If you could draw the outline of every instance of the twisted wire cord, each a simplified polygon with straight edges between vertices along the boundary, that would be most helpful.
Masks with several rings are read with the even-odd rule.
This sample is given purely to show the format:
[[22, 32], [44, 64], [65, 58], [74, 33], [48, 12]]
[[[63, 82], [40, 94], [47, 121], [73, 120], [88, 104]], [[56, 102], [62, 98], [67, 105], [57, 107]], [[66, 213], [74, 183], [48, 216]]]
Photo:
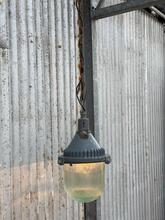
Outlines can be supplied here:
[[76, 87], [76, 97], [81, 107], [81, 111], [86, 111], [85, 107], [86, 91], [85, 83], [84, 72], [84, 65], [83, 48], [83, 20], [81, 12], [81, 0], [76, 0], [76, 2], [75, 2], [78, 14], [78, 22], [79, 32], [78, 39], [79, 57], [79, 67], [78, 65], [80, 76], [79, 74], [79, 79], [78, 83]]

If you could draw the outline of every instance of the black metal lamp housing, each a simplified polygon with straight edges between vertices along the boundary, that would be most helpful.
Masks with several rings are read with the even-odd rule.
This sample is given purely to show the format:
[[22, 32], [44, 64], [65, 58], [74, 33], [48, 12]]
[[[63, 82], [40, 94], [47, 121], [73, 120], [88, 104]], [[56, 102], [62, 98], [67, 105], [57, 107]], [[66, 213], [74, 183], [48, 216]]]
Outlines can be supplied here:
[[65, 190], [70, 196], [70, 197], [79, 202], [85, 203], [93, 201], [99, 198], [103, 191], [104, 187], [105, 164], [109, 164], [111, 161], [110, 156], [105, 154], [104, 148], [101, 148], [97, 141], [91, 133], [89, 129], [89, 119], [87, 118], [85, 113], [81, 113], [81, 117], [78, 121], [78, 130], [68, 147], [64, 151], [63, 155], [58, 157], [58, 161], [59, 165], [64, 165], [64, 186]]

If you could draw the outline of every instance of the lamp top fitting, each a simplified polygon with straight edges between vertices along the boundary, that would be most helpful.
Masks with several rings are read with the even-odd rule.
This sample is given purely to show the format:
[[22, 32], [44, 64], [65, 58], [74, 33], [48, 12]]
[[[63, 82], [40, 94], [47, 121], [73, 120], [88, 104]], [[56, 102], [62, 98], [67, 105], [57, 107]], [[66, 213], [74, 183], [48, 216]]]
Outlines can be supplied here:
[[69, 164], [88, 163], [104, 162], [108, 165], [111, 161], [111, 160], [110, 156], [105, 154], [105, 152], [104, 148], [100, 147], [100, 146], [94, 137], [91, 133], [89, 129], [89, 120], [86, 116], [86, 112], [81, 112], [81, 116], [79, 120], [78, 121], [78, 130], [75, 135], [68, 147], [65, 149], [63, 155], [59, 156], [58, 159], [58, 164], [60, 165], [64, 165], [65, 163]]

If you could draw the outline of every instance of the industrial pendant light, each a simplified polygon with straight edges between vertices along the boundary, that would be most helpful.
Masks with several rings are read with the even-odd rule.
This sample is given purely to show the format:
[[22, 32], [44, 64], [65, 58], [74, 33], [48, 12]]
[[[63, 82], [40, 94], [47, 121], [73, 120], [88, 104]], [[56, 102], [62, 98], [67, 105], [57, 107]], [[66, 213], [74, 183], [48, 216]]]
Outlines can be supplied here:
[[70, 197], [75, 200], [82, 203], [87, 203], [95, 200], [99, 198], [102, 193], [104, 188], [105, 164], [109, 164], [111, 160], [109, 155], [106, 155], [104, 148], [100, 147], [100, 146], [92, 134], [89, 129], [89, 120], [86, 115], [85, 103], [86, 91], [85, 87], [84, 70], [84, 62], [82, 49], [83, 33], [83, 22], [81, 14], [80, 5], [80, 0], [76, 0], [76, 5], [78, 13], [79, 35], [79, 43], [78, 41], [79, 49], [80, 64], [79, 67], [80, 73], [79, 82], [76, 88], [76, 96], [81, 108], [80, 114], [81, 116], [78, 122], [78, 128], [76, 133], [74, 137], [68, 147], [64, 150], [63, 155], [58, 157], [58, 165], [64, 165], [64, 188]]
[[87, 118], [85, 113], [81, 113], [81, 117], [78, 121], [78, 130], [75, 135], [68, 147], [64, 151], [63, 155], [58, 157], [58, 161], [59, 165], [64, 165], [64, 187], [69, 196], [75, 200], [79, 202], [85, 203], [93, 201], [97, 199], [102, 193], [104, 188], [104, 184], [105, 164], [110, 164], [110, 156], [106, 155], [104, 148], [101, 148], [96, 140], [89, 130], [89, 119]]

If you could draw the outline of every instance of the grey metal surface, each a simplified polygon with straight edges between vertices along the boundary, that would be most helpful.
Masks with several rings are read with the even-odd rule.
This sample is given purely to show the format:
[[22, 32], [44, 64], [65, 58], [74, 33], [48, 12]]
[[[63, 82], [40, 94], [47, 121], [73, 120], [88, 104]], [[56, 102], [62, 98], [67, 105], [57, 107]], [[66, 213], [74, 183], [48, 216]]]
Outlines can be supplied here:
[[[93, 85], [93, 66], [92, 47], [92, 26], [90, 17], [91, 15], [91, 1], [87, 0], [83, 0], [82, 8], [84, 25], [83, 26], [84, 36], [83, 43], [84, 63], [84, 68], [86, 87], [86, 105], [87, 117], [89, 118], [90, 122], [89, 126], [92, 133], [94, 136], [94, 114]], [[97, 215], [96, 214], [96, 210], [97, 204], [96, 206], [96, 201], [94, 201], [90, 203], [84, 205], [85, 219], [86, 220], [96, 220]]]
[[99, 220], [165, 220], [165, 215], [164, 208], [165, 204], [164, 183], [165, 174], [164, 170], [165, 156], [165, 139], [164, 137], [165, 121], [165, 49], [164, 26], [143, 12], [138, 11], [93, 22], [93, 49], [94, 71], [94, 94], [95, 116], [95, 134], [100, 144], [104, 146], [108, 152], [112, 155], [112, 162], [111, 166], [106, 168], [105, 191], [98, 205], [97, 214]]
[[64, 0], [62, 1], [36, 0], [20, 1], [4, 0], [0, 6], [0, 13], [2, 9], [6, 20], [0, 18], [0, 28], [5, 24], [7, 28], [6, 35], [9, 40], [9, 50], [0, 49], [0, 220], [9, 220], [13, 219], [20, 220], [32, 219], [63, 220], [74, 220], [83, 219], [83, 207], [72, 201], [67, 197], [62, 184], [63, 180], [62, 169], [58, 166], [57, 161], [58, 155], [69, 142], [74, 134], [76, 128], [77, 108], [75, 98], [76, 70], [76, 46], [75, 15], [73, 1]]
[[156, 7], [163, 12], [165, 15], [165, 4], [162, 4], [158, 6]]

